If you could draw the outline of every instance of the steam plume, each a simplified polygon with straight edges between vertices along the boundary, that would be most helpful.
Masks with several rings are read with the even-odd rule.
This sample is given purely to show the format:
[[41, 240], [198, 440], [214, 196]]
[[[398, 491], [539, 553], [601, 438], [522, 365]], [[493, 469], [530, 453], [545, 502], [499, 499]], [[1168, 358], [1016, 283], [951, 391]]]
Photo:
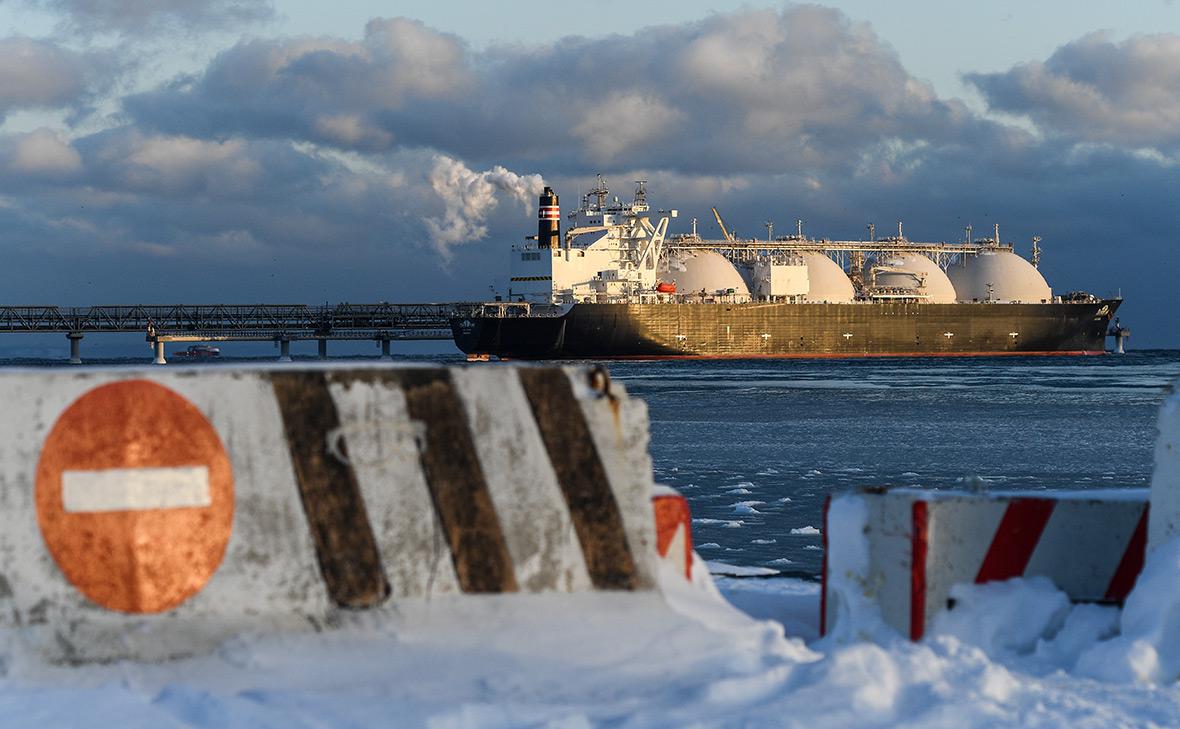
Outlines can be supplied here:
[[538, 174], [520, 175], [498, 165], [489, 170], [475, 172], [460, 161], [444, 155], [437, 155], [429, 177], [432, 188], [445, 204], [441, 216], [427, 217], [424, 221], [433, 244], [446, 259], [451, 256], [453, 246], [482, 239], [489, 233], [485, 222], [488, 216], [497, 206], [501, 197], [506, 194], [518, 202], [527, 210], [531, 200], [540, 194], [544, 182]]

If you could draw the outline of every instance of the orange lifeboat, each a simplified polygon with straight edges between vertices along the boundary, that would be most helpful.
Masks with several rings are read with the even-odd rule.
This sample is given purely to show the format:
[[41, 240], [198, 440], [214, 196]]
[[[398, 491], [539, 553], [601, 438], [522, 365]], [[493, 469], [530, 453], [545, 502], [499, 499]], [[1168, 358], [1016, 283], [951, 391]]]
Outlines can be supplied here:
[[670, 294], [676, 293], [676, 284], [669, 282], [661, 282], [656, 285], [656, 289], [657, 293]]

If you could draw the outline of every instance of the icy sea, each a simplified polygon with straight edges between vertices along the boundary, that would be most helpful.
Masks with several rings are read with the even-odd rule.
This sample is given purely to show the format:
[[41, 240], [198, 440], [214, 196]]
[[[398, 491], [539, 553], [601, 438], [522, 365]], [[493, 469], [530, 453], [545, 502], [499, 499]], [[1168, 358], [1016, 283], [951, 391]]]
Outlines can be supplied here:
[[844, 360], [677, 361], [610, 363], [611, 373], [649, 403], [656, 480], [679, 489], [691, 501], [695, 546], [704, 558], [734, 565], [775, 569], [786, 575], [817, 578], [821, 567], [822, 503], [828, 493], [865, 486], [905, 486], [1028, 490], [1145, 487], [1150, 481], [1157, 411], [1166, 389], [1180, 376], [1180, 351], [1145, 351], [1101, 357], [900, 358]]
[[[935, 488], [1039, 489], [1141, 487], [1149, 485], [1158, 405], [1170, 384], [1180, 376], [1180, 350], [1157, 350], [1099, 357], [886, 358], [850, 360], [735, 360], [606, 362], [604, 366], [635, 395], [648, 402], [656, 481], [678, 488], [691, 502], [695, 546], [705, 560], [817, 580], [821, 569], [822, 504], [828, 493], [866, 486], [915, 486]], [[273, 361], [273, 357], [241, 356], [231, 343], [224, 358], [207, 366]], [[400, 361], [464, 362], [459, 353], [396, 358]], [[61, 360], [10, 359], [0, 363], [21, 366], [64, 366]], [[87, 360], [89, 364], [143, 365], [146, 357]], [[318, 360], [297, 354], [297, 361], [311, 363]]]

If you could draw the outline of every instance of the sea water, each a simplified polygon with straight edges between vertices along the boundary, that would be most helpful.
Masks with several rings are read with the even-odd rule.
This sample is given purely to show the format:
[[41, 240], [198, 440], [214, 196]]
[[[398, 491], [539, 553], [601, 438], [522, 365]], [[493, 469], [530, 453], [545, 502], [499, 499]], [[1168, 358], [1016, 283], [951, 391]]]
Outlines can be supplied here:
[[822, 564], [822, 504], [828, 493], [868, 486], [1026, 490], [1146, 487], [1150, 482], [1157, 410], [1167, 388], [1180, 374], [1180, 351], [1149, 351], [1101, 357], [883, 358], [847, 360], [667, 361], [612, 363], [609, 370], [635, 395], [648, 401], [652, 426], [652, 452], [657, 481], [678, 488], [691, 503], [695, 544], [702, 557], [734, 565], [775, 569], [789, 575], [817, 577]]
[[[822, 505], [827, 494], [867, 486], [1033, 490], [1144, 487], [1150, 482], [1157, 410], [1167, 388], [1180, 374], [1180, 351], [1136, 351], [1117, 357], [878, 358], [851, 360], [705, 360], [608, 362], [602, 364], [635, 395], [648, 403], [651, 426], [651, 449], [657, 482], [678, 488], [691, 503], [695, 547], [704, 559], [740, 566], [775, 570], [785, 575], [818, 578], [822, 562]], [[396, 359], [456, 364], [463, 360], [456, 354]], [[63, 365], [62, 360], [8, 359], [0, 362], [25, 366]], [[207, 365], [274, 361], [270, 358], [224, 357]], [[89, 361], [109, 365], [146, 364], [146, 358]]]

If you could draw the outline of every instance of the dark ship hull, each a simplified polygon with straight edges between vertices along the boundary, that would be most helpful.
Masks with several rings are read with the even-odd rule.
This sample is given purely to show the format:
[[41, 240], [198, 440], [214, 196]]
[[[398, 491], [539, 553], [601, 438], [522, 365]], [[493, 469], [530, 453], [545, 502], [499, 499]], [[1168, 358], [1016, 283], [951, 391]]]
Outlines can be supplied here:
[[494, 356], [507, 359], [711, 358], [907, 356], [967, 356], [1104, 353], [1109, 323], [1122, 300], [1036, 304], [969, 303], [929, 304], [907, 302], [830, 304], [744, 303], [575, 304], [559, 316], [480, 314], [451, 321], [456, 345], [469, 356]]

